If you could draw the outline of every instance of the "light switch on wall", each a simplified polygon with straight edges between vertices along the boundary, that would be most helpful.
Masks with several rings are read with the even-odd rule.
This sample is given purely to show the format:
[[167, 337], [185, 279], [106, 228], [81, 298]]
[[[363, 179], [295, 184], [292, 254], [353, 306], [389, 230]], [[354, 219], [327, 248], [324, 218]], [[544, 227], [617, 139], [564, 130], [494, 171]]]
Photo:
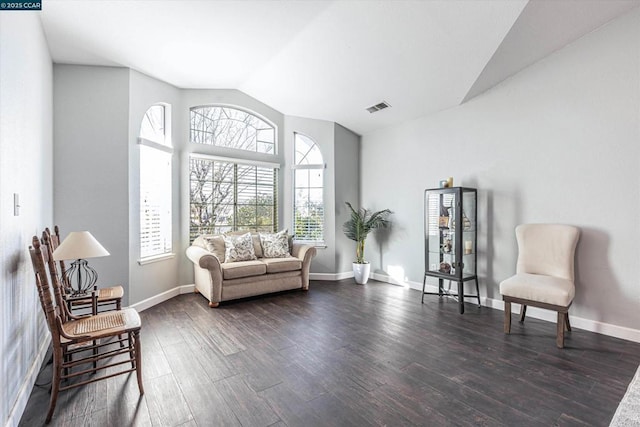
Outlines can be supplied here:
[[19, 195], [18, 193], [14, 193], [13, 195], [14, 199], [14, 216], [19, 216], [20, 212], [19, 213], [20, 208], [19, 199]]

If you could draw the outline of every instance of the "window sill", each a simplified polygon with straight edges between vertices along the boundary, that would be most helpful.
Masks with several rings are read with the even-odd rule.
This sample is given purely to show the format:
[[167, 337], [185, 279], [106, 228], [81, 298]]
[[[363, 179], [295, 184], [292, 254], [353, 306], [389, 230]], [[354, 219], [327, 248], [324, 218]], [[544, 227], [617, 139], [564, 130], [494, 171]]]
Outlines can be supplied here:
[[156, 256], [148, 257], [141, 259], [138, 260], [138, 264], [142, 266], [145, 265], [170, 259], [174, 258], [176, 254], [172, 253], [168, 253], [166, 254], [158, 255]]
[[325, 249], [328, 247], [327, 246], [324, 242], [308, 241], [294, 241], [294, 243], [308, 245], [310, 245], [318, 249]]

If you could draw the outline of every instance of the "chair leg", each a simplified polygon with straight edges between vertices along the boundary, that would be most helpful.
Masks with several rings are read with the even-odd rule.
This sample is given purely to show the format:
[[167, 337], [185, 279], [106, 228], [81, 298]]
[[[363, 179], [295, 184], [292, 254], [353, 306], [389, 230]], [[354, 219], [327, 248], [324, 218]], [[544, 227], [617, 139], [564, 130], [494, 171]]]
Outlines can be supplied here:
[[527, 306], [523, 304], [521, 304], [520, 321], [520, 322], [524, 322], [525, 319]]
[[564, 339], [565, 317], [565, 313], [559, 312], [558, 311], [557, 322], [557, 334], [556, 343], [558, 348], [563, 348], [564, 346]]
[[566, 330], [570, 332], [571, 330], [571, 326], [569, 320], [568, 312], [566, 313], [565, 314], [565, 324]]
[[511, 302], [505, 301], [504, 304], [504, 333], [509, 334], [510, 334], [511, 322]]
[[135, 360], [137, 379], [140, 395], [144, 395], [144, 390], [142, 380], [142, 367], [141, 354], [140, 339], [140, 335], [139, 330], [133, 332], [135, 358]]
[[53, 359], [53, 369], [52, 386], [51, 393], [50, 402], [45, 422], [47, 424], [51, 421], [55, 408], [57, 401], [60, 386], [62, 369], [63, 359], [62, 348], [54, 349]]

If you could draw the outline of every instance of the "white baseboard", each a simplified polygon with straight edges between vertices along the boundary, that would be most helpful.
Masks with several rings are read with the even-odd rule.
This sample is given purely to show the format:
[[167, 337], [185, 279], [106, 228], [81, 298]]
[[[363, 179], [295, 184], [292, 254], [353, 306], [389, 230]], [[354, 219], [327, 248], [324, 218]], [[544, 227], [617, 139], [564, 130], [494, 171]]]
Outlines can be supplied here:
[[130, 306], [138, 311], [138, 312], [143, 311], [154, 306], [172, 298], [178, 295], [188, 293], [193, 293], [195, 289], [195, 284], [185, 285], [176, 287], [144, 300], [134, 304]]
[[335, 274], [331, 273], [310, 273], [309, 276], [310, 280], [327, 281], [334, 281], [341, 280], [354, 277], [353, 271], [348, 272], [338, 273]]
[[[579, 317], [571, 315], [570, 320], [573, 327], [634, 342], [640, 342], [640, 330]], [[387, 275], [377, 273], [373, 273], [370, 278], [380, 281], [402, 286], [422, 291], [422, 283], [407, 281], [399, 281]], [[534, 307], [527, 307], [527, 316], [538, 319], [548, 321], [554, 323], [557, 321], [557, 314], [553, 311], [541, 309]], [[481, 296], [481, 305], [499, 310], [504, 312], [504, 305], [503, 301], [489, 298]], [[425, 290], [432, 292], [438, 292], [437, 286], [427, 285]], [[512, 304], [512, 313], [519, 313], [520, 308], [519, 304]]]
[[38, 350], [38, 353], [31, 366], [21, 386], [15, 403], [10, 411], [5, 427], [17, 427], [23, 414], [32, 391], [34, 385], [45, 357], [51, 341], [51, 336], [48, 331], [46, 337]]

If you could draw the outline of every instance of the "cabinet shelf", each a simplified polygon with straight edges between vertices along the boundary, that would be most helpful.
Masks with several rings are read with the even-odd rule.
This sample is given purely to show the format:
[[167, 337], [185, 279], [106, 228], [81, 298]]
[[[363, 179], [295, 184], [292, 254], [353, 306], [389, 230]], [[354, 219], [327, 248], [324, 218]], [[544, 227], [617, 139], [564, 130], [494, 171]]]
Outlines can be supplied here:
[[[425, 190], [424, 206], [425, 220], [425, 272], [423, 282], [422, 303], [425, 295], [453, 296], [458, 300], [460, 313], [464, 313], [464, 298], [471, 297], [476, 298], [480, 306], [479, 290], [476, 267], [477, 263], [477, 189], [461, 187], [433, 189]], [[438, 279], [438, 292], [425, 292], [428, 277]], [[444, 289], [444, 280], [457, 282], [458, 286], [457, 296]], [[469, 281], [475, 281], [476, 295], [464, 295], [464, 284]], [[462, 224], [461, 230], [456, 226]]]

